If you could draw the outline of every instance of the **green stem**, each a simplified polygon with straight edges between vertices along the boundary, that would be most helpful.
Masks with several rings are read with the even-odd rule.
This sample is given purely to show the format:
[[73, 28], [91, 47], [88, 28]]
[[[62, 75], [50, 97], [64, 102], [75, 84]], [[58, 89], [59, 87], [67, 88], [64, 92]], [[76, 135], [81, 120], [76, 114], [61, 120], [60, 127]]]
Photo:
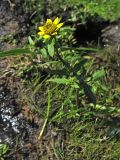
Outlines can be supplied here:
[[41, 130], [39, 134], [38, 140], [41, 140], [41, 136], [42, 137], [46, 126], [48, 121], [50, 111], [51, 103], [50, 105], [50, 100], [51, 94], [49, 90], [48, 91], [48, 104], [47, 108], [46, 117]]
[[56, 51], [56, 55], [57, 57], [62, 63], [66, 68], [70, 74], [70, 72], [71, 68], [69, 63], [65, 61], [59, 53], [58, 48], [58, 43], [56, 37], [55, 37]]

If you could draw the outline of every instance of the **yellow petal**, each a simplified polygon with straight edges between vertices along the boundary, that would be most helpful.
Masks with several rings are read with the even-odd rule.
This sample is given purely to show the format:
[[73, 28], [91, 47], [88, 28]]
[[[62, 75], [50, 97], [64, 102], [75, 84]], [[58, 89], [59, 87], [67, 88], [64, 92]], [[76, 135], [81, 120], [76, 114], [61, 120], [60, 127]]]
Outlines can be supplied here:
[[56, 32], [55, 32], [50, 35], [56, 35], [58, 33]]
[[55, 30], [57, 30], [63, 26], [63, 23], [59, 23], [57, 26], [57, 29]]
[[43, 27], [39, 27], [37, 28], [41, 31], [44, 31], [44, 28]]
[[45, 35], [43, 36], [45, 40], [46, 39], [50, 38], [50, 35]]
[[51, 19], [47, 19], [46, 24], [48, 23], [52, 23], [52, 20]]
[[53, 23], [57, 25], [59, 22], [59, 18], [57, 17], [54, 21]]
[[44, 32], [38, 32], [38, 35], [44, 35]]

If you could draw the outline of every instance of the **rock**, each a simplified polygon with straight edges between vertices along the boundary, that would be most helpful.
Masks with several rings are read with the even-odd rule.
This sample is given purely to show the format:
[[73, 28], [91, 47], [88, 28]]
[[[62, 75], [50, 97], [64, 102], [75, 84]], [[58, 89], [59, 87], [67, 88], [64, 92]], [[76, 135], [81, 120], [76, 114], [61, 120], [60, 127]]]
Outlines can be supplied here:
[[120, 43], [120, 24], [112, 24], [114, 25], [109, 25], [109, 26], [102, 30], [102, 36], [101, 34], [102, 40], [102, 41], [104, 44], [104, 46], [119, 45]]
[[[22, 6], [22, 1], [24, 0], [18, 0], [15, 2], [9, 3], [12, 1], [8, 1], [0, 0], [0, 36], [1, 34], [0, 43], [0, 51], [8, 49], [6, 47], [6, 43], [10, 44], [12, 49], [13, 48], [17, 47], [12, 43], [14, 39], [18, 40], [17, 41], [22, 38], [25, 37], [28, 30], [28, 26], [30, 26], [27, 24], [28, 20], [29, 19]], [[14, 38], [14, 36], [15, 36], [17, 37]], [[5, 43], [5, 47], [4, 45]]]

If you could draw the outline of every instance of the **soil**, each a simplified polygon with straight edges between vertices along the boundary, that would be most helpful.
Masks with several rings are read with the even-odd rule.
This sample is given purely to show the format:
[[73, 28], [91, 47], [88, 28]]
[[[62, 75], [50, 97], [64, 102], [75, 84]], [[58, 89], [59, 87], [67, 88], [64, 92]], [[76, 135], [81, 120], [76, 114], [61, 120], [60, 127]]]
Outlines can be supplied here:
[[[18, 87], [19, 80], [14, 79], [11, 75], [7, 76], [0, 78], [0, 143], [7, 143], [12, 151], [7, 155], [5, 159], [8, 160], [37, 160], [39, 156], [39, 148], [37, 142], [37, 134], [39, 130], [39, 126], [40, 124], [35, 121], [34, 122], [34, 118], [30, 119], [26, 116], [26, 111], [31, 113], [28, 108], [21, 100], [19, 96], [19, 92]], [[0, 36], [1, 34], [0, 43], [0, 49], [1, 51], [17, 47], [20, 41], [24, 41], [29, 30], [29, 18], [27, 14], [22, 7], [22, 0], [16, 0], [11, 3], [7, 0], [0, 0]], [[120, 33], [119, 35], [120, 28], [120, 24], [115, 24], [111, 25], [107, 22], [102, 23], [102, 21], [97, 23], [97, 24], [93, 22], [89, 22], [86, 26], [77, 27], [75, 34], [78, 44], [76, 45], [81, 45], [96, 42], [98, 43], [99, 39], [105, 45], [117, 44], [116, 43], [120, 44]], [[0, 73], [4, 71], [7, 67], [8, 63], [6, 58], [0, 60]], [[12, 39], [17, 39], [17, 43], [11, 43]], [[110, 27], [107, 26], [110, 25]]]
[[5, 159], [17, 160], [22, 159], [28, 160], [32, 157], [35, 157], [32, 159], [37, 159], [38, 155], [37, 156], [37, 149], [36, 144], [37, 146], [37, 138], [38, 124], [33, 121], [34, 120], [30, 121], [28, 116], [26, 119], [25, 114], [25, 108], [24, 104], [22, 104], [21, 100], [18, 95], [19, 95], [18, 91], [17, 86], [16, 86], [18, 82], [16, 82], [9, 77], [10, 78], [5, 79], [0, 79], [1, 84], [0, 85], [0, 143], [3, 144], [8, 144], [11, 151], [10, 152]]
[[[19, 79], [14, 78], [11, 74], [10, 70], [8, 68], [8, 72], [6, 75], [2, 75], [3, 72], [7, 71], [8, 66], [9, 62], [7, 58], [3, 58], [1, 59], [0, 60], [0, 144], [8, 144], [9, 146], [10, 151], [5, 158], [7, 160], [19, 160], [23, 159], [27, 160], [32, 159], [38, 159], [38, 154], [37, 134], [39, 130], [39, 126], [37, 122], [34, 121], [34, 115], [30, 115], [30, 111], [28, 107], [24, 104], [19, 96], [19, 92], [18, 87], [19, 83]], [[22, 0], [18, 0], [14, 2], [9, 1], [5, 0], [0, 0], [0, 36], [1, 34], [0, 43], [0, 49], [1, 51], [10, 49], [15, 48], [18, 46], [19, 40], [23, 41], [26, 37], [27, 33], [29, 29], [28, 24], [28, 16], [24, 11], [21, 4], [22, 4]], [[18, 42], [14, 44], [11, 40], [16, 38]]]
[[[13, 48], [15, 48], [20, 42], [25, 41], [25, 38], [29, 29], [29, 17], [27, 13], [24, 10], [22, 6], [23, 0], [16, 0], [15, 3], [8, 0], [0, 0], [0, 36], [1, 34], [0, 43], [0, 51], [5, 50]], [[17, 42], [12, 43], [14, 39], [17, 39]]]
[[[19, 160], [23, 159], [27, 160], [32, 159], [36, 159], [39, 157], [37, 153], [38, 153], [38, 145], [37, 141], [39, 128], [40, 122], [36, 121], [34, 117], [36, 116], [30, 111], [30, 107], [23, 103], [22, 99], [21, 99], [19, 91], [20, 79], [13, 76], [11, 74], [10, 70], [8, 70], [8, 74], [6, 75], [3, 74], [0, 78], [0, 144], [7, 144], [9, 147], [10, 151], [5, 158], [7, 160]], [[3, 58], [1, 59], [0, 68], [0, 72], [2, 73], [6, 70], [7, 72], [8, 64], [8, 60], [7, 58]]]

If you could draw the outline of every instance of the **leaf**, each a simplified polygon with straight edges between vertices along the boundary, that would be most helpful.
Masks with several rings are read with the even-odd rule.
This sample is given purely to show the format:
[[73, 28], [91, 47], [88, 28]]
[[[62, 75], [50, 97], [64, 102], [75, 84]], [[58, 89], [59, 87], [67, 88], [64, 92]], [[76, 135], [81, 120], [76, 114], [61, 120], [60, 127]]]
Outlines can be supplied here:
[[54, 75], [60, 75], [64, 76], [64, 75], [68, 76], [69, 75], [67, 71], [66, 70], [66, 69], [57, 70], [53, 70], [46, 68], [47, 69], [43, 69], [48, 73]]
[[55, 78], [53, 79], [49, 79], [48, 82], [53, 82], [59, 84], [65, 84], [65, 85], [69, 83], [71, 81], [69, 79], [63, 78]]
[[48, 56], [47, 51], [45, 48], [41, 48], [43, 49], [40, 49], [40, 51], [43, 57], [46, 58]]
[[80, 71], [81, 67], [85, 64], [87, 60], [85, 59], [80, 62], [76, 64], [75, 65], [73, 69], [74, 72], [76, 72]]
[[61, 32], [70, 32], [75, 30], [76, 29], [69, 27], [71, 26], [66, 26], [68, 27], [62, 27], [60, 31]]
[[61, 50], [64, 51], [70, 50], [81, 51], [95, 51], [95, 52], [99, 51], [99, 49], [93, 48], [88, 48], [82, 47], [78, 48], [72, 47], [61, 47]]
[[7, 144], [0, 144], [0, 158], [5, 154], [6, 154], [9, 148]]
[[85, 81], [81, 80], [80, 83], [81, 86], [83, 87], [85, 95], [86, 95], [89, 101], [90, 102], [94, 104], [96, 104], [96, 98], [91, 89], [91, 88]]
[[34, 42], [31, 37], [30, 35], [28, 38], [29, 43], [32, 45], [34, 44]]
[[49, 41], [48, 48], [48, 52], [51, 57], [55, 56], [54, 55], [54, 43], [55, 45], [54, 39], [52, 39]]
[[13, 56], [14, 55], [27, 54], [35, 54], [27, 49], [13, 49], [11, 50], [0, 52], [0, 57]]
[[104, 69], [100, 70], [99, 70], [94, 73], [92, 77], [94, 81], [99, 79], [103, 77], [105, 74], [105, 73]]
[[78, 84], [74, 82], [71, 86], [72, 88], [79, 89], [80, 88]]

